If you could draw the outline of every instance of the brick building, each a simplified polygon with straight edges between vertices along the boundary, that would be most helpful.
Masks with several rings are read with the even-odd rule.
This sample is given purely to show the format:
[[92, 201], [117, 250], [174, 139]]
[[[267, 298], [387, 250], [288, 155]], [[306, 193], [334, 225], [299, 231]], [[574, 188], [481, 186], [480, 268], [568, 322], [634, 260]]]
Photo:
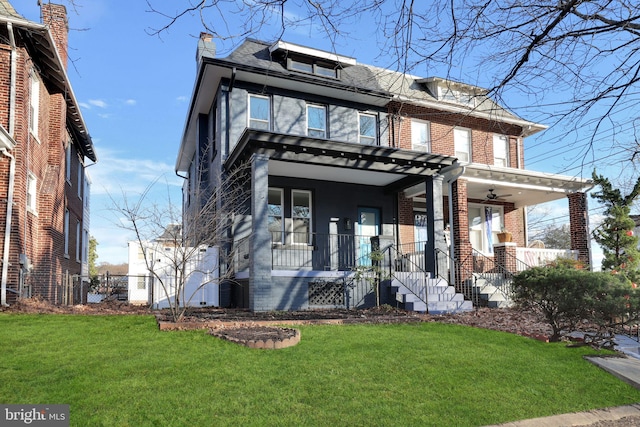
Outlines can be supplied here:
[[89, 180], [85, 172], [86, 161], [97, 161], [93, 145], [67, 75], [68, 24], [65, 6], [47, 3], [41, 6], [42, 24], [26, 20], [5, 0], [0, 0], [0, 219], [1, 304], [10, 304], [21, 296], [40, 296], [56, 303], [68, 304], [83, 301], [81, 282], [86, 281], [89, 232]]

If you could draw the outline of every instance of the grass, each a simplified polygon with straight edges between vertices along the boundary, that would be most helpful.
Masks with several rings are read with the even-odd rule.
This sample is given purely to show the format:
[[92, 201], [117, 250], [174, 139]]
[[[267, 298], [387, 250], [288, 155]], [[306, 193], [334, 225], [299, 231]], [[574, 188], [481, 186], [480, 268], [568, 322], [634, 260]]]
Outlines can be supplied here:
[[424, 426], [478, 426], [543, 416], [640, 402], [640, 392], [584, 360], [582, 356], [596, 351], [586, 348], [568, 348], [562, 344], [548, 344], [506, 333], [445, 324], [301, 326], [302, 340], [297, 346], [275, 351], [250, 349], [214, 338], [203, 331], [160, 332], [150, 316], [1, 315], [0, 320], [0, 403], [41, 404], [70, 404], [71, 426], [194, 426], [198, 425], [357, 426], [419, 425]]

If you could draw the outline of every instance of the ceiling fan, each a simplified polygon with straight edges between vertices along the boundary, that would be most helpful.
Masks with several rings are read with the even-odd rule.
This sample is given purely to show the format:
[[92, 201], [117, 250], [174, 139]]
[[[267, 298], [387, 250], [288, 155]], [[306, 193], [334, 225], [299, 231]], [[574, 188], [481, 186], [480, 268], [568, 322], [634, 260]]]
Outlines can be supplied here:
[[510, 194], [498, 195], [494, 193], [494, 189], [489, 189], [485, 201], [501, 201], [505, 200], [502, 198], [512, 196], [512, 194]]

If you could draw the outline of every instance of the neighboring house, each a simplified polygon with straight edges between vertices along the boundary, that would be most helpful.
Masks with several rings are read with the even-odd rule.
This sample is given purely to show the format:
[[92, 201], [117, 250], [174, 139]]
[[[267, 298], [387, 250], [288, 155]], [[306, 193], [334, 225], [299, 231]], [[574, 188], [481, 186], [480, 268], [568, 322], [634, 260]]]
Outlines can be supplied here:
[[0, 243], [2, 247], [1, 304], [13, 303], [19, 296], [40, 296], [54, 303], [72, 304], [84, 301], [87, 264], [89, 225], [89, 182], [85, 173], [85, 161], [97, 161], [94, 148], [67, 74], [67, 44], [68, 26], [65, 6], [47, 3], [42, 6], [42, 23], [29, 22], [16, 12], [8, 1], [0, 0], [0, 143]]
[[[255, 311], [302, 309], [331, 306], [362, 307], [373, 304], [372, 280], [357, 280], [352, 271], [368, 271], [371, 265], [380, 265], [382, 284], [379, 288], [380, 302], [422, 311], [439, 312], [465, 310], [497, 290], [512, 272], [550, 256], [528, 247], [526, 206], [568, 198], [574, 252], [554, 251], [590, 262], [586, 191], [591, 185], [588, 180], [525, 170], [524, 139], [546, 127], [515, 116], [488, 98], [484, 89], [444, 79], [417, 77], [358, 63], [354, 58], [281, 41], [269, 43], [248, 39], [226, 58], [217, 58], [211, 36], [203, 33], [198, 44], [196, 82], [176, 163], [176, 173], [186, 177], [183, 189], [183, 211], [185, 219], [202, 207], [202, 199], [194, 194], [213, 194], [217, 178], [236, 165], [250, 162], [250, 214], [236, 219], [228, 231], [235, 243], [220, 250], [234, 255], [234, 281], [222, 287], [221, 304], [247, 307]], [[479, 277], [500, 276], [493, 288], [477, 285]], [[499, 233], [505, 228], [511, 232], [512, 242], [498, 243]], [[384, 257], [379, 263], [371, 258], [372, 248], [380, 248]]]
[[128, 301], [132, 304], [148, 305], [154, 308], [168, 308], [170, 303], [175, 303], [176, 293], [180, 287], [180, 279], [176, 280], [176, 275], [184, 274], [182, 291], [178, 299], [179, 306], [189, 305], [194, 307], [213, 306], [219, 306], [218, 259], [218, 249], [204, 246], [200, 248], [178, 247], [175, 243], [180, 241], [181, 225], [172, 224], [167, 227], [162, 235], [152, 241], [129, 241]]

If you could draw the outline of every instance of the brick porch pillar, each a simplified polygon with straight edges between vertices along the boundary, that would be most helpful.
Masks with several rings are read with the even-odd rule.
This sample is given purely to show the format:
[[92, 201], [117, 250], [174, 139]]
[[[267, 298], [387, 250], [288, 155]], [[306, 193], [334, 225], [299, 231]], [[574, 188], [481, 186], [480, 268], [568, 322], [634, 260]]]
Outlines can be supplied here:
[[451, 186], [452, 209], [453, 223], [451, 225], [453, 232], [454, 255], [455, 259], [459, 265], [455, 272], [457, 290], [461, 290], [464, 281], [470, 278], [473, 270], [473, 265], [472, 246], [469, 239], [468, 210], [467, 203], [467, 182], [463, 179], [457, 179]]
[[588, 214], [588, 202], [586, 193], [580, 192], [568, 194], [569, 206], [570, 229], [571, 239], [571, 249], [579, 251], [578, 260], [588, 265], [593, 269], [591, 256], [590, 243], [589, 221]]
[[251, 158], [251, 233], [249, 241], [250, 249], [250, 255], [249, 302], [249, 308], [254, 311], [268, 311], [274, 309], [271, 299], [271, 269], [272, 265], [271, 258], [271, 235], [268, 228], [268, 156], [254, 154]]
[[496, 272], [501, 272], [497, 266], [502, 267], [508, 271], [513, 273], [517, 273], [516, 252], [517, 244], [512, 242], [506, 242], [504, 243], [498, 243], [494, 245], [494, 258], [496, 266]]

